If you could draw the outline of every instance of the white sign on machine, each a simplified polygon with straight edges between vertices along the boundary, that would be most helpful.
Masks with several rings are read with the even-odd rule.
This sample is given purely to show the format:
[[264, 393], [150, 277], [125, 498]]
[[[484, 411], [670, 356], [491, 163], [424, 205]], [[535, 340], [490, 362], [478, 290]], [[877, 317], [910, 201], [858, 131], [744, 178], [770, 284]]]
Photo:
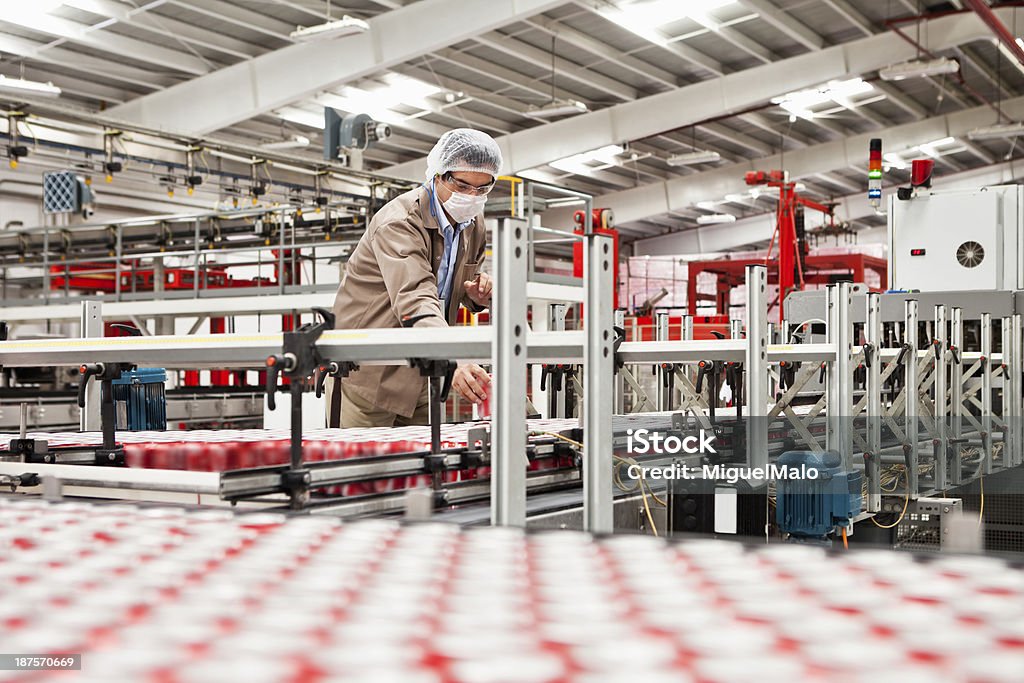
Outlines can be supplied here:
[[1010, 185], [955, 191], [922, 191], [913, 199], [901, 201], [894, 195], [890, 197], [889, 216], [889, 288], [900, 290], [943, 291], [969, 290], [1024, 289], [1024, 186]]

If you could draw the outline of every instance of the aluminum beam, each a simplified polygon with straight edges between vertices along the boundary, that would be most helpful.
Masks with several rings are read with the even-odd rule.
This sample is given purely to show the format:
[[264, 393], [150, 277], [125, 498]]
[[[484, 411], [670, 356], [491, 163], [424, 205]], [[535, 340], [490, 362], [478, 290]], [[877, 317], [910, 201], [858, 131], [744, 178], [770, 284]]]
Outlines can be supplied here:
[[370, 19], [370, 31], [338, 40], [316, 41], [292, 45], [222, 69], [111, 109], [111, 117], [176, 132], [206, 134], [309, 96], [318, 91], [360, 78], [416, 58], [428, 53], [560, 6], [565, 0], [492, 0], [486, 3], [466, 3], [455, 0], [424, 0]]
[[[884, 33], [775, 62], [567, 119], [504, 136], [498, 140], [510, 171], [519, 171], [540, 166], [552, 161], [624, 141], [641, 139], [724, 114], [734, 113], [769, 100], [781, 92], [814, 87], [833, 79], [869, 73], [890, 64], [914, 58], [917, 50], [893, 33]], [[957, 15], [931, 20], [922, 34], [922, 42], [929, 51], [940, 51], [989, 37], [988, 30], [979, 18]], [[421, 178], [425, 168], [425, 158], [385, 168], [387, 174], [409, 178]], [[1006, 21], [1012, 21], [1012, 9], [997, 10]]]

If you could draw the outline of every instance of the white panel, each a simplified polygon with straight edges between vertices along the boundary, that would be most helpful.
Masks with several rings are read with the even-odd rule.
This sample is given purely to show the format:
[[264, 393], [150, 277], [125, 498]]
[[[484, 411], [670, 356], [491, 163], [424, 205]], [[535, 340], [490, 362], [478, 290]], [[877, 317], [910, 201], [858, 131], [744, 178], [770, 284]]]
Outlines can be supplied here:
[[[1004, 224], [1002, 209], [1004, 198], [1010, 203], [1016, 203], [1017, 187], [928, 193], [909, 201], [892, 200], [890, 208], [890, 258], [892, 279], [889, 286], [894, 289], [945, 290], [979, 290], [1012, 288], [1016, 280], [1016, 268], [1013, 262], [1005, 263], [1004, 254], [1016, 255], [1016, 221]], [[984, 248], [984, 257], [976, 267], [965, 267], [958, 262], [956, 254], [959, 246], [967, 241], [976, 242]], [[1004, 243], [1010, 248], [1004, 251]]]
[[714, 533], [724, 533], [733, 534], [737, 533], [738, 501], [738, 495], [735, 489], [728, 487], [715, 488], [714, 503]]

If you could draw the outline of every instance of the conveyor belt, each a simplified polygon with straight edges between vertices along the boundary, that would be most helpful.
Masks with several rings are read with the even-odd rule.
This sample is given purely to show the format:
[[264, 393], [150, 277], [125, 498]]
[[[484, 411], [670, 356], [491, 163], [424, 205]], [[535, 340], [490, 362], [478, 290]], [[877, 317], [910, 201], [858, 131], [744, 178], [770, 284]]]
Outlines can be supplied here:
[[82, 670], [71, 677], [38, 675], [30, 680], [222, 682], [412, 681], [441, 682], [699, 681], [705, 683], [821, 681], [922, 681], [1019, 682], [1024, 671], [1024, 572], [997, 559], [953, 556], [924, 561], [908, 554], [874, 551], [830, 553], [810, 546], [742, 546], [731, 542], [691, 541], [675, 544], [640, 536], [595, 537], [575, 532], [526, 533], [513, 529], [486, 528], [470, 530], [439, 524], [405, 526], [381, 520], [342, 524], [336, 519], [107, 505], [57, 504], [0, 499], [0, 637], [6, 652], [82, 653]]

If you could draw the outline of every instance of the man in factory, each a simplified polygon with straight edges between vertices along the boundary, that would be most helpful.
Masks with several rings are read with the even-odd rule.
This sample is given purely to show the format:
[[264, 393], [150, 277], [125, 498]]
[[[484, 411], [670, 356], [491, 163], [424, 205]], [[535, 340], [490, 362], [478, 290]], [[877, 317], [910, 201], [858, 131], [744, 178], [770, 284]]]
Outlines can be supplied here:
[[[334, 305], [337, 329], [420, 327], [445, 327], [454, 322], [462, 304], [475, 313], [490, 305], [493, 284], [489, 275], [480, 271], [487, 237], [482, 214], [487, 196], [495, 184], [502, 162], [501, 151], [490, 135], [471, 129], [456, 129], [443, 134], [428, 156], [427, 182], [387, 203], [373, 218], [349, 259]], [[350, 374], [328, 398], [328, 426], [363, 427], [429, 423], [428, 382], [414, 367], [368, 366]], [[456, 369], [451, 387], [464, 399], [478, 403], [486, 398], [490, 377], [478, 364], [463, 364]]]

